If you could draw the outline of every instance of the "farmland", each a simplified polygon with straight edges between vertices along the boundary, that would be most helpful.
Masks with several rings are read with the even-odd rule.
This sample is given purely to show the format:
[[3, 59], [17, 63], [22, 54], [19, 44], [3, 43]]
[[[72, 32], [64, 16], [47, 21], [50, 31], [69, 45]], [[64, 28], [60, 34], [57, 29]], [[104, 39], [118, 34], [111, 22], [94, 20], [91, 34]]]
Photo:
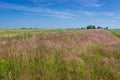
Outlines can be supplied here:
[[20, 29], [22, 30], [0, 30], [0, 80], [119, 80], [120, 78], [120, 30], [68, 30], [24, 30]]

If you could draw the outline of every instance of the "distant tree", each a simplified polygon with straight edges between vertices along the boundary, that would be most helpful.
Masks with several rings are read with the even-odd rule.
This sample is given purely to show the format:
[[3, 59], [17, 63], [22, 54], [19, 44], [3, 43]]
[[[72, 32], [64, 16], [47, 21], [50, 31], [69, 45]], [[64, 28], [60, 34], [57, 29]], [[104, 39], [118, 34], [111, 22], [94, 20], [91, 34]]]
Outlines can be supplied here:
[[81, 27], [81, 29], [85, 29], [87, 28]]
[[88, 24], [87, 29], [95, 29], [97, 28], [93, 25], [89, 25]]
[[105, 29], [108, 29], [108, 27], [107, 25]]
[[29, 29], [27, 28], [19, 28], [22, 29]]
[[34, 29], [30, 27], [29, 29]]
[[35, 29], [39, 29], [37, 28], [32, 28]]
[[97, 25], [97, 29], [102, 29], [102, 27], [98, 26]]

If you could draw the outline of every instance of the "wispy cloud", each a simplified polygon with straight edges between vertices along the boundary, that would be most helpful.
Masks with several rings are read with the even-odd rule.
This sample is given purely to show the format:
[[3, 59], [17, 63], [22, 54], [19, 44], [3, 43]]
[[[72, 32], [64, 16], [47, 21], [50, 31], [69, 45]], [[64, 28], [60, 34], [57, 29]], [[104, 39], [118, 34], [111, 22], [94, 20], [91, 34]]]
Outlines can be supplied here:
[[79, 12], [87, 16], [95, 16], [98, 15], [94, 13], [89, 11], [81, 11]]
[[88, 16], [107, 16], [105, 17], [109, 16], [107, 17], [115, 16], [117, 14], [115, 12], [105, 11], [106, 12], [102, 11], [104, 12], [100, 11], [102, 12], [89, 11], [78, 11], [82, 14]]
[[[18, 5], [6, 4], [0, 4], [0, 8], [4, 8], [16, 10], [22, 11], [31, 12], [44, 15], [45, 16], [49, 16], [54, 17], [67, 19], [68, 18], [74, 18], [78, 16], [80, 16], [80, 14], [88, 16], [93, 16], [91, 17], [95, 16], [93, 17], [100, 16], [109, 16], [110, 17], [115, 15], [115, 13], [113, 12], [108, 11], [104, 12], [105, 11], [101, 12], [103, 11], [99, 12], [93, 11], [88, 10], [90, 11], [84, 10], [75, 10], [71, 9], [67, 10], [66, 8], [64, 9], [62, 9], [62, 11], [56, 8], [57, 9], [52, 9], [48, 7], [44, 7], [38, 6], [34, 7], [30, 7]], [[83, 2], [87, 5], [98, 6], [99, 5], [98, 0], [73, 0], [76, 1]], [[31, 0], [37, 2], [37, 1], [40, 2], [38, 1], [42, 2], [41, 1], [45, 2], [47, 0]], [[66, 2], [70, 0], [68, 0], [63, 0], [63, 2]], [[52, 1], [56, 1], [54, 0], [49, 0]]]
[[75, 17], [75, 15], [68, 12], [62, 12], [64, 11], [59, 12], [61, 11], [51, 10], [49, 9], [46, 11], [50, 13], [47, 15], [52, 16], [62, 18], [71, 18]]
[[[84, 6], [93, 7], [100, 7], [104, 5], [97, 0], [30, 0], [34, 3], [40, 4], [41, 3], [45, 5], [47, 4], [53, 6], [51, 5], [58, 4], [65, 4], [69, 3], [70, 5], [80, 5], [80, 4]], [[72, 1], [72, 4], [71, 3]]]
[[69, 12], [65, 11], [54, 10], [52, 9], [40, 7], [29, 7], [16, 5], [6, 4], [0, 4], [0, 8], [5, 8], [10, 9], [23, 11], [32, 12], [43, 14], [47, 16], [50, 15], [48, 16], [52, 16], [60, 18], [73, 18], [75, 15]]
[[113, 12], [100, 12], [97, 14], [101, 15], [106, 16], [114, 16], [116, 14]]
[[100, 7], [104, 5], [97, 0], [75, 0], [80, 2], [83, 3], [84, 6], [95, 7]]

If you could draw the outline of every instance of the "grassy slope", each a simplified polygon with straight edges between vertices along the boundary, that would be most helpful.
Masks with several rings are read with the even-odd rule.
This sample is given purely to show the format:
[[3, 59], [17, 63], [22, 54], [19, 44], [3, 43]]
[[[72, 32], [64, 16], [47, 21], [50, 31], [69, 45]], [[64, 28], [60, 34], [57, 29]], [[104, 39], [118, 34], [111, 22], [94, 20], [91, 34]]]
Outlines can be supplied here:
[[116, 36], [120, 38], [120, 30], [110, 30], [110, 32], [114, 34]]
[[119, 80], [120, 78], [120, 39], [117, 38], [116, 33], [117, 35], [120, 31], [114, 31], [113, 35], [110, 32], [102, 30], [57, 30], [27, 30], [1, 30], [0, 33], [0, 79], [7, 80]]

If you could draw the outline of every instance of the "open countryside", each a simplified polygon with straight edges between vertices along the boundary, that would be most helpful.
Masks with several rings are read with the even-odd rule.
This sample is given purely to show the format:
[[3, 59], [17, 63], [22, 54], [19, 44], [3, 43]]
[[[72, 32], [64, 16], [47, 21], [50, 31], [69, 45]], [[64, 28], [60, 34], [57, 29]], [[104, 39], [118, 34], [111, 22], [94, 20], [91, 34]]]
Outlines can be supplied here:
[[0, 0], [0, 80], [120, 80], [120, 0]]
[[100, 29], [92, 30], [93, 29], [87, 30], [25, 30], [19, 29], [17, 30], [0, 30], [0, 79], [3, 80], [119, 80], [120, 78], [120, 30], [104, 30]]

